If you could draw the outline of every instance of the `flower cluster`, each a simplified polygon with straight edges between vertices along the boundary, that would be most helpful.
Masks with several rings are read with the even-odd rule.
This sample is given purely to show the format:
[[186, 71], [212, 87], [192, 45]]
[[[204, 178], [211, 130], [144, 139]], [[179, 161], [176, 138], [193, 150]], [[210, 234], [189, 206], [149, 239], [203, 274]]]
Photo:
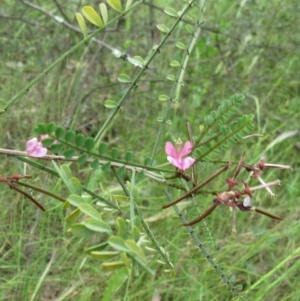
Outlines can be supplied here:
[[170, 142], [166, 142], [165, 149], [165, 151], [167, 155], [167, 160], [173, 165], [177, 168], [182, 171], [184, 171], [189, 168], [194, 164], [195, 160], [195, 159], [187, 155], [191, 154], [192, 150], [192, 145], [190, 141], [187, 141], [184, 145], [182, 149], [181, 147], [182, 143], [180, 139], [178, 139], [176, 143], [176, 147]]
[[39, 141], [36, 137], [31, 139], [27, 141], [26, 146], [26, 150], [28, 155], [34, 157], [44, 157], [47, 153], [47, 148], [43, 147], [42, 143], [42, 139], [43, 140], [49, 137], [48, 135], [41, 135]]

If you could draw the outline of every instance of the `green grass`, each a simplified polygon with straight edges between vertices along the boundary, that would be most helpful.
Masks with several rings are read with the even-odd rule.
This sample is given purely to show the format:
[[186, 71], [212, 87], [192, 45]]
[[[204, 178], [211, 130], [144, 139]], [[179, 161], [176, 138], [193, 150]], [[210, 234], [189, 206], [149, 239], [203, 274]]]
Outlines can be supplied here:
[[[299, 255], [299, 135], [279, 136], [299, 129], [300, 105], [298, 10], [300, 6], [296, 0], [282, 1], [263, 1], [237, 2], [227, 1], [208, 1], [204, 19], [204, 27], [189, 58], [178, 105], [172, 104], [168, 117], [173, 123], [164, 127], [154, 162], [155, 167], [166, 163], [164, 143], [175, 138], [187, 139], [185, 121], [190, 120], [195, 136], [206, 115], [235, 93], [243, 93], [246, 97], [236, 117], [246, 114], [254, 114], [252, 133], [264, 135], [246, 140], [221, 153], [217, 160], [237, 162], [245, 151], [246, 162], [254, 164], [263, 156], [269, 162], [291, 165], [293, 170], [269, 170], [263, 175], [266, 181], [281, 179], [281, 187], [274, 188], [278, 197], [271, 199], [264, 190], [256, 194], [252, 205], [283, 217], [283, 222], [275, 221], [261, 215], [237, 212], [237, 235], [231, 233], [231, 212], [224, 206], [220, 206], [206, 219], [215, 242], [216, 248], [201, 224], [194, 231], [223, 271], [231, 274], [233, 285], [241, 285], [249, 300], [300, 300], [298, 287]], [[48, 196], [34, 191], [34, 197], [48, 209], [46, 213], [41, 212], [28, 200], [1, 182], [0, 245], [0, 300], [230, 300], [233, 296], [197, 248], [193, 240], [180, 225], [180, 221], [172, 208], [164, 212], [160, 207], [168, 201], [163, 191], [164, 186], [153, 181], [136, 179], [134, 194], [139, 210], [160, 245], [168, 252], [176, 273], [174, 277], [164, 271], [166, 267], [156, 262], [163, 259], [158, 253], [145, 251], [153, 276], [140, 267], [134, 270], [128, 282], [126, 269], [112, 273], [102, 270], [101, 263], [83, 253], [85, 247], [105, 241], [105, 234], [85, 239], [73, 237], [68, 231], [69, 226], [63, 218], [72, 211]], [[1, 148], [24, 150], [26, 141], [34, 136], [33, 127], [40, 122], [51, 122], [94, 138], [111, 112], [103, 106], [106, 99], [119, 101], [129, 86], [118, 82], [117, 77], [123, 72], [134, 78], [140, 70], [125, 60], [117, 59], [108, 48], [90, 41], [75, 51], [37, 83], [0, 117]], [[1, 59], [0, 64], [1, 108], [31, 81], [67, 51], [82, 40], [82, 34], [77, 33], [44, 14], [24, 4], [5, 1], [0, 13], [0, 31]], [[144, 158], [151, 155], [160, 125], [156, 118], [163, 116], [167, 103], [158, 101], [158, 95], [172, 93], [173, 82], [166, 80], [166, 75], [178, 73], [169, 63], [173, 59], [181, 61], [186, 53], [175, 46], [178, 41], [188, 44], [190, 36], [181, 22], [163, 46], [122, 106], [122, 111], [105, 130], [102, 138], [110, 149], [117, 147], [124, 154], [128, 149], [134, 152], [134, 162], [143, 164]], [[98, 35], [98, 39], [132, 57], [138, 55], [145, 58], [151, 55], [153, 47], [165, 37], [154, 26], [163, 23], [170, 27], [175, 21], [156, 8], [143, 4]], [[32, 175], [31, 184], [41, 187], [66, 198], [70, 192], [61, 180], [3, 153], [1, 157], [0, 175], [4, 177], [23, 172]], [[99, 182], [114, 194], [124, 194], [113, 174], [92, 170], [87, 166], [79, 166], [73, 163], [71, 169], [81, 183], [103, 196]], [[52, 14], [61, 16], [61, 9], [72, 25], [77, 26], [74, 14], [84, 5], [98, 6], [98, 2], [87, 3], [58, 1], [54, 2], [40, 1], [41, 8]], [[198, 164], [199, 181], [208, 177], [222, 165], [202, 162]], [[105, 212], [105, 220], [115, 229], [115, 220], [118, 215], [129, 220], [129, 210], [124, 209], [120, 214]], [[210, 184], [209, 189], [216, 191], [224, 190], [224, 180], [233, 174], [233, 169]], [[198, 205], [197, 210], [205, 210], [211, 203], [212, 195], [200, 195], [194, 198]], [[192, 205], [182, 211], [190, 221], [197, 215]], [[167, 188], [175, 200], [184, 192], [171, 188]], [[168, 1], [168, 5], [180, 10], [184, 4], [177, 1]], [[128, 172], [122, 178], [123, 182], [132, 180], [132, 174]], [[52, 169], [51, 162], [37, 161]], [[109, 8], [110, 18], [118, 15]], [[192, 12], [196, 17], [200, 13], [195, 7]], [[90, 32], [97, 28], [88, 23]], [[248, 180], [248, 174], [243, 173], [243, 179]]]

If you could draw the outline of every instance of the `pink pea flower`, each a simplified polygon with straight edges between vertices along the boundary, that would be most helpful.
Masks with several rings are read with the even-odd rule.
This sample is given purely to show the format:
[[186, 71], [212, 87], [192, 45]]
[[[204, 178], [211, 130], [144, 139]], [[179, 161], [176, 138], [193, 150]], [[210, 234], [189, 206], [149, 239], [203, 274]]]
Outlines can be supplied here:
[[46, 155], [48, 150], [46, 149], [48, 148], [43, 147], [42, 142], [42, 140], [48, 137], [48, 135], [41, 135], [40, 137], [40, 141], [38, 141], [38, 139], [36, 137], [32, 139], [27, 141], [26, 146], [26, 150], [28, 155], [34, 157], [42, 157]]
[[182, 143], [180, 139], [179, 138], [176, 144], [176, 149], [171, 142], [166, 142], [165, 149], [165, 151], [167, 155], [167, 160], [173, 165], [179, 169], [183, 171], [187, 169], [193, 165], [195, 161], [195, 159], [189, 156], [187, 157], [192, 151], [192, 145], [190, 141], [187, 141], [184, 145], [182, 149], [181, 145]]

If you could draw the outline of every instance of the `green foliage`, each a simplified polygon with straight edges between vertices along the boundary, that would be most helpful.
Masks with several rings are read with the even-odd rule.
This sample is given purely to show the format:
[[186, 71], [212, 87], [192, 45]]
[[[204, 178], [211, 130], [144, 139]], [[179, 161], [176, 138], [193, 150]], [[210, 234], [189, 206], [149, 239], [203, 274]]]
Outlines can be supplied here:
[[111, 6], [110, 7], [117, 11], [117, 12], [122, 13], [123, 11], [123, 10], [120, 0], [106, 0], [107, 4]]
[[[298, 37], [293, 29], [298, 23], [294, 1], [281, 3], [275, 7], [271, 2], [244, 2], [238, 6], [228, 2], [208, 2], [204, 20], [198, 2], [167, 2], [168, 7], [157, 7], [143, 1], [108, 1], [99, 5], [99, 9], [85, 6], [80, 14], [73, 15], [79, 8], [70, 3], [66, 4], [59, 0], [52, 3], [40, 2], [41, 10], [36, 10], [29, 2], [18, 5], [7, 2], [2, 15], [9, 16], [3, 26], [1, 38], [4, 46], [0, 66], [3, 76], [1, 106], [2, 147], [24, 150], [24, 142], [28, 139], [33, 124], [39, 124], [33, 129], [36, 135], [50, 135], [41, 143], [51, 151], [56, 170], [48, 168], [50, 162], [36, 158], [19, 158], [4, 157], [2, 176], [24, 173], [31, 175], [36, 184], [63, 196], [69, 190], [64, 209], [53, 197], [28, 190], [30, 194], [44, 202], [48, 211], [36, 220], [35, 208], [12, 189], [3, 189], [2, 238], [3, 278], [6, 284], [1, 287], [0, 298], [52, 299], [53, 294], [44, 288], [53, 286], [57, 299], [88, 300], [96, 296], [100, 300], [138, 300], [156, 298], [178, 300], [193, 299], [214, 300], [231, 300], [232, 295], [239, 294], [239, 283], [250, 300], [291, 300], [300, 297], [296, 289], [298, 264], [288, 264], [299, 255], [298, 226], [274, 222], [245, 213], [237, 215], [238, 233], [230, 236], [230, 212], [224, 208], [209, 218], [210, 225], [203, 223], [187, 231], [177, 217], [171, 218], [173, 209], [162, 211], [161, 206], [166, 202], [161, 188], [166, 184], [174, 199], [193, 187], [194, 183], [185, 181], [167, 162], [164, 147], [165, 143], [179, 137], [186, 142], [185, 122], [188, 118], [193, 130], [195, 167], [200, 181], [209, 177], [220, 163], [232, 160], [232, 169], [212, 182], [208, 188], [197, 192], [185, 202], [178, 204], [180, 217], [198, 216], [216, 193], [224, 189], [224, 179], [232, 175], [241, 155], [245, 151], [245, 162], [251, 164], [263, 157], [296, 166], [290, 174], [274, 170], [266, 178], [282, 177], [282, 192], [277, 189], [278, 198], [270, 200], [264, 193], [254, 193], [253, 202], [258, 201], [292, 220], [297, 215], [298, 181], [297, 131], [299, 98], [297, 77], [299, 66], [296, 48]], [[99, 28], [88, 36], [85, 19]], [[76, 20], [85, 38], [72, 31], [76, 26]], [[246, 95], [237, 94], [223, 101], [233, 90]], [[42, 12], [55, 12], [50, 29], [48, 22], [52, 14]], [[22, 28], [15, 17], [22, 14]], [[199, 241], [208, 253], [200, 253]], [[56, 254], [54, 261], [48, 259], [51, 253]], [[63, 275], [58, 282], [53, 275]], [[157, 30], [151, 30], [154, 24], [159, 24]], [[26, 235], [29, 228], [31, 234], [30, 241]], [[27, 20], [40, 20], [34, 24]], [[63, 154], [65, 159], [54, 157]], [[155, 279], [150, 275], [155, 270]], [[246, 181], [249, 174], [243, 174]], [[133, 13], [127, 13], [129, 7]]]
[[118, 82], [119, 81], [122, 83], [131, 83], [133, 82], [132, 78], [125, 74], [121, 74], [118, 78]]
[[84, 6], [82, 10], [83, 15], [85, 16], [88, 21], [97, 26], [102, 27], [104, 26], [103, 22], [101, 18], [98, 14], [93, 7], [89, 6]]
[[76, 19], [82, 32], [85, 38], [87, 35], [87, 29], [85, 21], [83, 17], [80, 13], [76, 13], [76, 15], [75, 13]]

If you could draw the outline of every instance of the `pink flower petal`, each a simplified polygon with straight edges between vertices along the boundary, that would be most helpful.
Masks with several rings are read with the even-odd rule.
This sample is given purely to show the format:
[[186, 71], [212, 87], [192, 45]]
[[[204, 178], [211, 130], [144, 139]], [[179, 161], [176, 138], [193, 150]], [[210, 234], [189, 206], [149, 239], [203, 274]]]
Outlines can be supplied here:
[[194, 158], [190, 157], [186, 157], [186, 159], [185, 157], [181, 163], [181, 170], [183, 170], [183, 171], [189, 168], [194, 164], [195, 160]]
[[27, 153], [33, 152], [36, 147], [37, 147], [38, 143], [38, 142], [37, 138], [32, 138], [31, 140], [27, 141], [26, 145], [26, 149]]
[[[171, 142], [166, 142], [165, 149], [165, 151], [167, 155], [172, 157], [174, 158], [178, 158], [178, 154], [176, 150]], [[172, 163], [171, 163], [171, 164], [175, 165]]]
[[179, 161], [171, 156], [167, 156], [167, 159], [171, 164], [180, 169], [182, 168], [182, 166], [180, 162], [181, 161]]
[[190, 141], [187, 141], [184, 146], [179, 155], [182, 158], [188, 155], [192, 152], [192, 145]]
[[37, 138], [34, 138], [28, 141], [27, 140], [26, 146], [26, 150], [28, 154], [29, 155], [33, 157], [42, 157], [46, 155], [47, 153], [47, 148], [45, 148], [43, 147], [41, 142], [38, 142]]
[[44, 157], [47, 153], [48, 150], [46, 149], [48, 148], [40, 147], [38, 148], [36, 148], [32, 153], [28, 154], [33, 157]]

